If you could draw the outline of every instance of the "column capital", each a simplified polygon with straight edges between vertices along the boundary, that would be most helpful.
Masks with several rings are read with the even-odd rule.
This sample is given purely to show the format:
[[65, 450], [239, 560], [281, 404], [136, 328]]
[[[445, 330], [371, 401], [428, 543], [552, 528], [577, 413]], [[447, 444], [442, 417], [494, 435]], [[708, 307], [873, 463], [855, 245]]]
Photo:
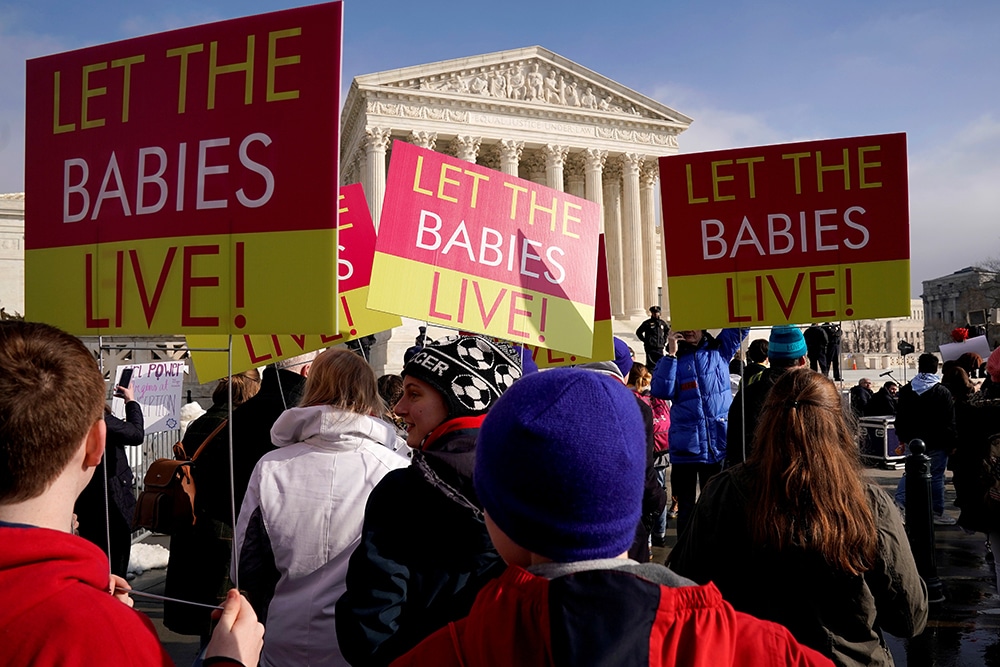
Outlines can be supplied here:
[[637, 153], [626, 153], [622, 155], [622, 166], [624, 175], [633, 176], [638, 176], [640, 170], [643, 164], [644, 156]]
[[482, 141], [481, 137], [476, 137], [469, 135], [459, 135], [454, 138], [452, 143], [457, 157], [468, 162], [475, 163], [478, 152]]
[[568, 180], [576, 180], [583, 181], [585, 177], [585, 166], [583, 156], [579, 153], [567, 154], [564, 163], [565, 173]]
[[422, 148], [433, 150], [435, 146], [437, 138], [437, 133], [429, 131], [420, 131], [414, 130], [410, 132], [408, 139], [410, 143]]
[[522, 162], [525, 166], [529, 174], [544, 174], [546, 159], [539, 153], [532, 152], [523, 157]]
[[623, 160], [621, 156], [614, 156], [608, 158], [604, 167], [603, 172], [606, 180], [617, 181], [621, 181], [623, 174]]
[[391, 129], [374, 126], [365, 127], [365, 135], [364, 142], [367, 151], [385, 151], [388, 147], [391, 136]]
[[640, 169], [640, 187], [645, 188], [649, 188], [653, 187], [658, 179], [659, 174], [658, 167], [658, 160], [654, 158], [650, 159], [648, 158], [644, 160]]
[[604, 150], [592, 148], [587, 148], [583, 153], [586, 168], [589, 170], [599, 170], [603, 169], [607, 158], [608, 152]]
[[555, 144], [546, 144], [541, 149], [546, 161], [546, 166], [562, 166], [568, 154], [569, 147]]
[[500, 139], [499, 146], [500, 154], [502, 158], [511, 161], [519, 161], [522, 155], [524, 144], [525, 142], [511, 139]]

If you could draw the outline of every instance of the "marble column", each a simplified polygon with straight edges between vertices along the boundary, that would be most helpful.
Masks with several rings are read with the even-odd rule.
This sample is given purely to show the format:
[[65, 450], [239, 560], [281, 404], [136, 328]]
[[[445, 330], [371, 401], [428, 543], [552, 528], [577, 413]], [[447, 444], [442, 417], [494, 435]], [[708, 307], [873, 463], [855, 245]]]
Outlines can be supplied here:
[[566, 192], [574, 196], [582, 198], [586, 198], [585, 176], [585, 167], [582, 154], [578, 153], [569, 154], [564, 162], [564, 169], [566, 184]]
[[409, 142], [419, 147], [427, 149], [434, 150], [437, 138], [437, 133], [428, 131], [419, 131], [415, 130], [410, 132], [408, 139]]
[[601, 232], [605, 230], [602, 175], [607, 155], [607, 151], [591, 148], [584, 151], [585, 172], [585, 197], [589, 200], [597, 203], [601, 212]]
[[543, 145], [542, 151], [545, 161], [546, 185], [551, 188], [561, 191], [565, 191], [564, 182], [564, 162], [568, 153], [568, 147], [552, 144]]
[[459, 135], [453, 141], [456, 157], [465, 161], [475, 164], [477, 155], [481, 144], [481, 138], [467, 135]]
[[524, 142], [510, 139], [502, 139], [499, 144], [500, 156], [501, 160], [500, 167], [500, 171], [505, 174], [514, 176], [518, 176], [518, 172], [519, 164], [524, 146]]
[[365, 131], [365, 136], [363, 140], [365, 148], [365, 168], [362, 179], [363, 186], [376, 231], [378, 230], [386, 183], [386, 150], [389, 144], [391, 133], [390, 128], [368, 127]]
[[603, 192], [604, 226], [609, 275], [612, 312], [615, 317], [620, 318], [624, 316], [623, 299], [622, 268], [621, 216], [622, 194], [621, 184], [622, 170], [621, 158], [616, 157], [608, 159], [603, 171]]
[[622, 164], [623, 172], [622, 203], [622, 279], [624, 316], [631, 318], [641, 316], [646, 311], [643, 302], [643, 259], [639, 180], [643, 157], [636, 153], [626, 153], [623, 157]]
[[640, 176], [640, 197], [641, 241], [643, 252], [643, 289], [644, 297], [642, 303], [645, 308], [654, 304], [659, 305], [659, 299], [657, 277], [657, 269], [659, 262], [657, 255], [657, 238], [655, 200], [655, 187], [658, 176], [658, 165], [655, 158], [648, 158], [642, 165]]
[[524, 156], [522, 160], [528, 175], [528, 180], [543, 185], [547, 185], [546, 166], [546, 159], [539, 153], [533, 152]]

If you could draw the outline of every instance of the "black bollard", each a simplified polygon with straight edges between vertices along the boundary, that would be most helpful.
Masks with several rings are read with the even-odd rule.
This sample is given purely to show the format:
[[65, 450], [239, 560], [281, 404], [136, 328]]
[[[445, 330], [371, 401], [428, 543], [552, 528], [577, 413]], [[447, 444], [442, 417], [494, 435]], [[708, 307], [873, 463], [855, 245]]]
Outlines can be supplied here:
[[910, 455], [906, 458], [905, 471], [906, 509], [905, 507], [906, 529], [909, 542], [918, 571], [926, 583], [930, 602], [940, 602], [945, 599], [941, 582], [937, 575], [935, 555], [935, 540], [932, 510], [930, 459], [925, 453], [926, 447], [922, 440], [916, 439], [909, 442]]

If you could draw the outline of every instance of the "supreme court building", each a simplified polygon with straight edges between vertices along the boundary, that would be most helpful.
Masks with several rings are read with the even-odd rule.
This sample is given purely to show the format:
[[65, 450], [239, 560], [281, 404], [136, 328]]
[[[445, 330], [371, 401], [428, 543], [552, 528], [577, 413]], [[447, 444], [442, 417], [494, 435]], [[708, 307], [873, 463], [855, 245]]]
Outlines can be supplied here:
[[[340, 163], [342, 184], [362, 182], [374, 222], [378, 229], [392, 140], [406, 141], [597, 202], [602, 208], [608, 258], [612, 310], [616, 319], [642, 318], [651, 304], [661, 304], [668, 313], [665, 288], [662, 305], [659, 291], [665, 271], [657, 215], [658, 157], [678, 152], [678, 136], [693, 122], [689, 117], [546, 49], [536, 46], [358, 76], [353, 81], [343, 109]], [[395, 369], [401, 361], [401, 351], [413, 343], [414, 325], [394, 338], [387, 365]], [[376, 352], [372, 360], [378, 369], [381, 355]]]

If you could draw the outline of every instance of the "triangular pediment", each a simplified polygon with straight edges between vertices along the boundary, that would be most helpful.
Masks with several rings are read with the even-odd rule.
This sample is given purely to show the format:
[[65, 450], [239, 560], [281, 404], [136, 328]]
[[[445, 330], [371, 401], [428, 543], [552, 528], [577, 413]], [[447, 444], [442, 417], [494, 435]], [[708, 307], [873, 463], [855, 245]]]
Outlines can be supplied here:
[[582, 113], [606, 114], [673, 123], [687, 127], [692, 119], [652, 99], [542, 47], [535, 46], [438, 62], [355, 77], [354, 85], [361, 89], [382, 89], [398, 92], [411, 91], [440, 99], [453, 97], [458, 101], [488, 101], [492, 104], [519, 106], [538, 106]]

